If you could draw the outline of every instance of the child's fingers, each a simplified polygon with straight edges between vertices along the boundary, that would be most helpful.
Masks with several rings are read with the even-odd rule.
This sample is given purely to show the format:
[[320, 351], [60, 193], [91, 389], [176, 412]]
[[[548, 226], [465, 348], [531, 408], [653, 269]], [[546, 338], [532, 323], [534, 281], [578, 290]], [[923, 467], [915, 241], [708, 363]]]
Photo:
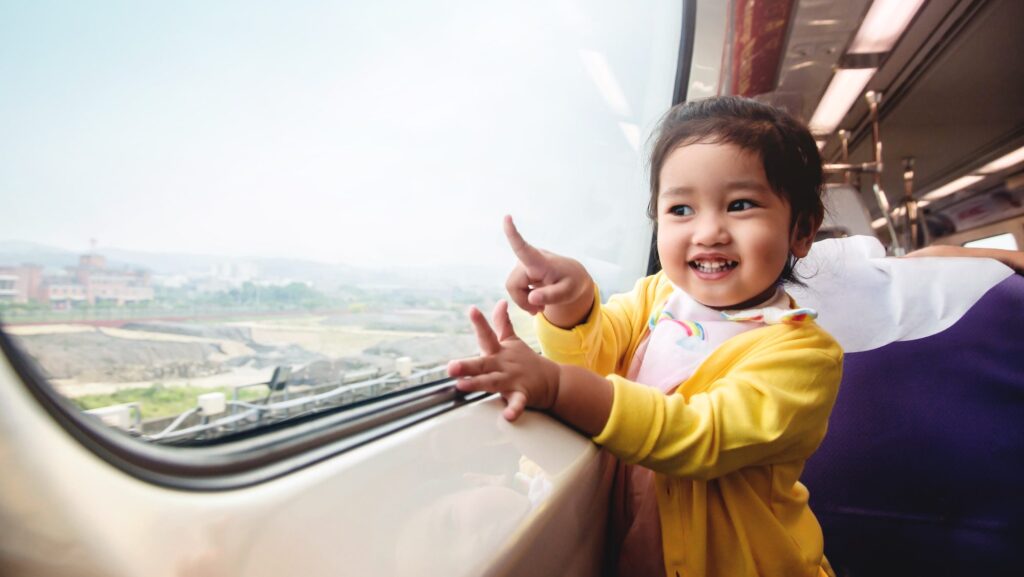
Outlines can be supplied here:
[[450, 377], [459, 377], [462, 370], [461, 362], [457, 360], [450, 360], [447, 365], [447, 372]]
[[490, 355], [498, 353], [501, 347], [497, 338], [494, 332], [481, 312], [475, 307], [470, 307], [469, 316], [475, 331], [481, 352], [486, 355]]
[[497, 334], [499, 341], [504, 341], [511, 338], [517, 338], [509, 316], [508, 309], [508, 303], [504, 300], [499, 300], [492, 313], [492, 322]]
[[469, 377], [497, 371], [497, 366], [493, 357], [486, 356], [477, 358], [467, 359], [453, 360], [449, 362], [447, 368], [450, 377]]
[[504, 219], [503, 228], [508, 241], [514, 253], [519, 260], [532, 274], [536, 278], [543, 276], [544, 270], [547, 266], [547, 257], [539, 250], [528, 243], [520, 234], [515, 226], [511, 216], [506, 215]]
[[554, 284], [531, 290], [527, 297], [530, 304], [537, 307], [542, 307], [549, 304], [556, 304], [565, 302], [571, 300], [574, 288], [570, 277], [565, 277]]
[[528, 296], [531, 291], [530, 286], [530, 282], [525, 268], [519, 263], [509, 275], [506, 281], [506, 289], [510, 297], [515, 304], [528, 313], [532, 315], [543, 309], [529, 303]]
[[508, 394], [506, 398], [507, 405], [503, 412], [503, 416], [510, 422], [515, 420], [524, 412], [527, 401], [525, 394], [520, 391], [515, 391]]
[[456, 382], [456, 388], [461, 391], [465, 392], [482, 391], [490, 393], [501, 392], [503, 386], [507, 379], [505, 374], [500, 373], [490, 372], [482, 375], [459, 378]]

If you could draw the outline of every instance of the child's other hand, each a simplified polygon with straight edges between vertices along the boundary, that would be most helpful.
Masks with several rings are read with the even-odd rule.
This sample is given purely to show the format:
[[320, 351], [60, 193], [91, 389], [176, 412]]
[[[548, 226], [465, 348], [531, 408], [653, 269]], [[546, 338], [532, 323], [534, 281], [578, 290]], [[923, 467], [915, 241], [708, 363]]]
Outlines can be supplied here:
[[[589, 311], [593, 302], [593, 281], [582, 264], [575, 260], [535, 248], [524, 240], [516, 228], [510, 216], [504, 218], [504, 231], [511, 247], [519, 261], [507, 278], [506, 287], [511, 299], [522, 309], [532, 315], [543, 311], [548, 319], [561, 326], [575, 326]], [[550, 315], [545, 307], [562, 308]]]
[[480, 311], [473, 306], [468, 314], [474, 326], [482, 356], [476, 359], [454, 360], [448, 363], [449, 375], [458, 379], [456, 385], [460, 391], [483, 391], [500, 393], [507, 403], [503, 415], [509, 421], [513, 421], [519, 417], [527, 406], [542, 409], [549, 409], [553, 406], [558, 394], [560, 371], [559, 365], [539, 355], [516, 336], [508, 315], [508, 303], [502, 299], [495, 307], [492, 318], [497, 334], [492, 329]]

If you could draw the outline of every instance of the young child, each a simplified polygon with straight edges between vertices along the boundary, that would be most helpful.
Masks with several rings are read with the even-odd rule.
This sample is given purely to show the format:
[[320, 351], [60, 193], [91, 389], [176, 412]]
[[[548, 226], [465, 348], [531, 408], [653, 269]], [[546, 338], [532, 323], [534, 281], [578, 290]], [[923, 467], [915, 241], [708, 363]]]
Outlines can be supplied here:
[[638, 281], [633, 290], [601, 304], [593, 281], [580, 262], [531, 247], [506, 216], [505, 232], [519, 261], [506, 283], [512, 301], [536, 317], [544, 358], [516, 338], [503, 301], [492, 314], [496, 333], [476, 308], [469, 312], [483, 353], [480, 358], [450, 362], [449, 371], [460, 390], [499, 392], [507, 401], [504, 417], [514, 421], [527, 406], [545, 410], [587, 434], [622, 461], [639, 465], [619, 475], [629, 485], [613, 508], [621, 511], [622, 532], [617, 567], [619, 574], [684, 576], [818, 576], [832, 573], [823, 557], [822, 529], [808, 507], [808, 490], [798, 480], [805, 462], [822, 441], [841, 377], [842, 353], [837, 343], [813, 322], [816, 312], [798, 308], [780, 287], [792, 278], [793, 261], [807, 254], [823, 216], [821, 159], [809, 131], [783, 112], [747, 99], [724, 97], [676, 106], [663, 118], [652, 153], [649, 215], [655, 222], [662, 272]]

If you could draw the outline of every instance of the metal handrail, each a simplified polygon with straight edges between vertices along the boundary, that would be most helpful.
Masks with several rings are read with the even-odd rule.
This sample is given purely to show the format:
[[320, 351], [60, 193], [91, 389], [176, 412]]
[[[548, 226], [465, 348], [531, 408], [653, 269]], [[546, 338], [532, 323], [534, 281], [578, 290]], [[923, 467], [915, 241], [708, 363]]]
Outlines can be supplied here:
[[845, 182], [849, 183], [851, 174], [864, 173], [873, 175], [872, 192], [884, 218], [891, 240], [891, 248], [894, 255], [901, 256], [906, 252], [897, 233], [892, 211], [882, 185], [882, 176], [884, 169], [878, 112], [882, 94], [875, 91], [868, 91], [864, 96], [869, 108], [869, 120], [872, 130], [872, 138], [873, 160], [865, 163], [850, 163], [848, 159], [848, 133], [841, 131], [843, 162], [826, 164], [822, 167], [826, 173], [834, 174], [843, 173]]
[[182, 413], [163, 430], [155, 435], [147, 436], [143, 437], [149, 440], [159, 440], [169, 435], [190, 416], [200, 412], [199, 407], [195, 407]]
[[[441, 372], [445, 374], [446, 365], [439, 365], [414, 372], [405, 378], [396, 373], [389, 373], [377, 378], [352, 384], [343, 382], [335, 385], [329, 390], [325, 392], [260, 404], [231, 400], [226, 403], [231, 409], [227, 415], [182, 429], [176, 430], [187, 418], [201, 412], [198, 406], [181, 414], [164, 430], [154, 435], [141, 435], [142, 439], [148, 441], [171, 441], [194, 437], [207, 432], [220, 431], [236, 431], [239, 424], [255, 419], [257, 423], [263, 420], [265, 415], [271, 415], [280, 412], [283, 419], [302, 414], [307, 414], [309, 410], [333, 405], [330, 401], [345, 395], [357, 396], [364, 390], [382, 386], [401, 384], [405, 382], [421, 384], [429, 377], [437, 377]], [[292, 415], [292, 408], [308, 409]]]

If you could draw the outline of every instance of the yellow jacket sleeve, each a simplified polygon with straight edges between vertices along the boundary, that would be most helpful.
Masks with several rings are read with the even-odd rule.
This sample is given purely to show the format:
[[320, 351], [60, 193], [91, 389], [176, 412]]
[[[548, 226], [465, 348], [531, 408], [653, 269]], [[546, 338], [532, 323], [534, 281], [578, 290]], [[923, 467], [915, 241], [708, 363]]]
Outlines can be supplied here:
[[612, 296], [606, 304], [601, 304], [599, 291], [595, 285], [594, 303], [585, 322], [570, 329], [563, 329], [552, 324], [541, 314], [536, 316], [535, 327], [544, 355], [557, 362], [584, 367], [603, 375], [614, 373], [625, 375], [630, 361], [647, 322], [647, 313], [652, 302], [666, 299], [672, 288], [663, 273], [638, 280], [631, 292]]
[[671, 476], [711, 480], [744, 467], [806, 459], [822, 441], [840, 380], [842, 351], [832, 338], [813, 323], [805, 326], [773, 325], [744, 333], [722, 344], [673, 395], [615, 376], [609, 377], [614, 386], [613, 406], [607, 426], [594, 440], [627, 462], [636, 463]]

